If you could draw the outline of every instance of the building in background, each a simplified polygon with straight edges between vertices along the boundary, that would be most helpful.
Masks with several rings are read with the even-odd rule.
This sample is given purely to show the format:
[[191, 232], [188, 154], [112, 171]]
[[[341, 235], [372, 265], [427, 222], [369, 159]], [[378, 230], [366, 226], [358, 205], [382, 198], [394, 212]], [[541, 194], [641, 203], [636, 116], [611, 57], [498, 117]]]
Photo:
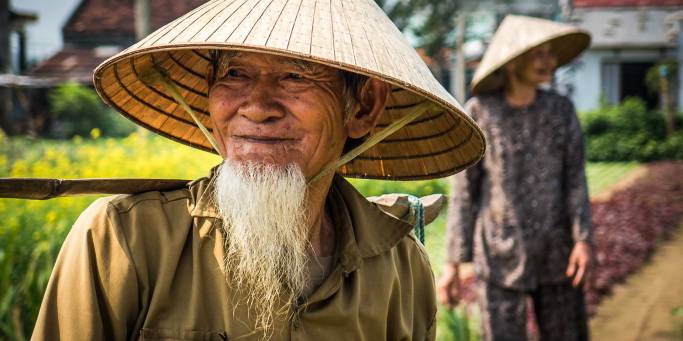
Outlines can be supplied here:
[[629, 96], [636, 96], [644, 99], [650, 109], [660, 107], [660, 96], [649, 90], [645, 83], [645, 75], [651, 67], [660, 62], [676, 60], [678, 51], [681, 47], [678, 42], [679, 20], [674, 14], [679, 11], [683, 11], [683, 0], [574, 0], [570, 20], [574, 24], [588, 30], [592, 36], [592, 46], [572, 67], [572, 71], [565, 77], [569, 86], [569, 93], [579, 111], [594, 109], [599, 107], [602, 101], [612, 104], [618, 103]]
[[[26, 43], [27, 39], [25, 27], [37, 20], [37, 16], [33, 13], [20, 11], [12, 9], [8, 0], [0, 0], [0, 129], [7, 130], [14, 118], [22, 113], [14, 108], [25, 100], [13, 87], [2, 85], [4, 79], [12, 78], [14, 74], [24, 72], [27, 67]], [[12, 41], [16, 42], [17, 49], [12, 49]]]
[[63, 48], [53, 56], [40, 63], [31, 71], [31, 75], [41, 77], [53, 77], [63, 80], [71, 80], [90, 85], [92, 84], [92, 72], [94, 68], [106, 59], [136, 42], [138, 38], [144, 36], [205, 2], [204, 0], [82, 0], [63, 27]]
[[[28, 70], [21, 70], [12, 75], [3, 65], [3, 60], [10, 49], [3, 49], [5, 41], [2, 35], [5, 21], [0, 19], [0, 88], [0, 121], [2, 130], [9, 134], [21, 134], [42, 135], [50, 133], [53, 123], [48, 96], [49, 91], [59, 84], [68, 81], [76, 82], [92, 87], [92, 73], [95, 67], [106, 59], [136, 42], [139, 38], [164, 25], [205, 2], [207, 0], [81, 0], [62, 28], [63, 43], [62, 49]], [[25, 13], [10, 12], [8, 0], [0, 0], [0, 14], [14, 18], [12, 30], [20, 33], [24, 32], [18, 24], [28, 22], [31, 17]], [[20, 42], [18, 54], [26, 56], [25, 45]], [[19, 70], [27, 64], [20, 57], [18, 64]]]

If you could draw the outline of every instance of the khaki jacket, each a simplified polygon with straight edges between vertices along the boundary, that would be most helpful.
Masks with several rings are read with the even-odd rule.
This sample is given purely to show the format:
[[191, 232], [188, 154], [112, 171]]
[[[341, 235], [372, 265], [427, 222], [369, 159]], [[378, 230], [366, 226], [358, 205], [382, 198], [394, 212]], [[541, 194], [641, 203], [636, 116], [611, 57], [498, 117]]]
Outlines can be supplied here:
[[[166, 192], [151, 192], [130, 196], [117, 196], [97, 200], [78, 219], [63, 246], [47, 288], [32, 338], [38, 340], [252, 340], [263, 336], [254, 332], [243, 304], [233, 304], [235, 292], [227, 285], [222, 267], [224, 254], [222, 235], [215, 208], [210, 205], [211, 190], [208, 177], [192, 182], [188, 188]], [[336, 176], [327, 199], [327, 206], [336, 228], [336, 254], [331, 274], [298, 308], [294, 318], [288, 321], [277, 321], [272, 340], [434, 340], [436, 305], [433, 274], [425, 251], [410, 233], [411, 226], [382, 212], [361, 195], [342, 177]]]

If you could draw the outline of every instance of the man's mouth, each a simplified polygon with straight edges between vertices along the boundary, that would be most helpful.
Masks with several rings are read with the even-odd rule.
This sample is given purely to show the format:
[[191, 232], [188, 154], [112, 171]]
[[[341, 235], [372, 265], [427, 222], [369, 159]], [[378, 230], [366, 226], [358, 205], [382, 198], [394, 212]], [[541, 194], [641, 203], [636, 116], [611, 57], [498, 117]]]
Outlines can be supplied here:
[[292, 143], [296, 141], [296, 138], [282, 137], [271, 136], [255, 135], [233, 135], [233, 139], [243, 141], [243, 142], [265, 144], [275, 144]]

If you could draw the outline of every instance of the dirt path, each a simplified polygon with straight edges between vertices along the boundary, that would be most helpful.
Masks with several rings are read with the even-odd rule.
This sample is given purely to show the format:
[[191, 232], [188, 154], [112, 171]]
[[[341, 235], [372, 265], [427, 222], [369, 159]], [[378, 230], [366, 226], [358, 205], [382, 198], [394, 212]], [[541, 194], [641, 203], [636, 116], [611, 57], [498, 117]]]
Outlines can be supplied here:
[[612, 295], [604, 300], [599, 306], [596, 314], [590, 321], [592, 339], [596, 341], [610, 341], [614, 340], [627, 341], [638, 341], [642, 340], [655, 341], [683, 340], [683, 317], [674, 317], [671, 312], [675, 308], [683, 305], [683, 224], [672, 234], [670, 239], [659, 244], [649, 263], [628, 278], [625, 283], [615, 287]]

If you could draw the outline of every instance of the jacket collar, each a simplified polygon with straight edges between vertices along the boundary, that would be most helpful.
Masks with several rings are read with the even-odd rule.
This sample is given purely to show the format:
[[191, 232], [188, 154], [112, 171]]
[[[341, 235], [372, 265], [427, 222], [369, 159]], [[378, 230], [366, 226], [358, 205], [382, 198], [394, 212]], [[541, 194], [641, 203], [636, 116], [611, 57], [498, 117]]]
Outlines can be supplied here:
[[214, 186], [217, 170], [220, 165], [217, 165], [212, 168], [208, 177], [204, 177], [193, 181], [188, 184], [190, 196], [188, 206], [191, 216], [196, 217], [215, 218], [219, 218], [219, 214], [213, 199]]
[[[326, 200], [326, 206], [336, 227], [336, 251], [342, 264], [347, 272], [355, 270], [360, 264], [360, 259], [378, 255], [391, 249], [412, 230], [412, 225], [388, 215], [379, 209], [376, 205], [371, 203], [340, 175], [335, 175]], [[217, 167], [213, 167], [209, 176], [195, 180], [188, 185], [190, 194], [188, 206], [191, 215], [195, 217], [220, 218], [213, 200], [214, 181]]]
[[[361, 257], [365, 258], [374, 256], [387, 251], [393, 247], [412, 230], [412, 225], [388, 215], [379, 209], [375, 204], [371, 203], [345, 179], [339, 175], [335, 175], [330, 193], [327, 200], [329, 204], [341, 207], [342, 218], [334, 221], [338, 228], [348, 224], [348, 228], [354, 238]], [[348, 221], [339, 221], [343, 219]]]

